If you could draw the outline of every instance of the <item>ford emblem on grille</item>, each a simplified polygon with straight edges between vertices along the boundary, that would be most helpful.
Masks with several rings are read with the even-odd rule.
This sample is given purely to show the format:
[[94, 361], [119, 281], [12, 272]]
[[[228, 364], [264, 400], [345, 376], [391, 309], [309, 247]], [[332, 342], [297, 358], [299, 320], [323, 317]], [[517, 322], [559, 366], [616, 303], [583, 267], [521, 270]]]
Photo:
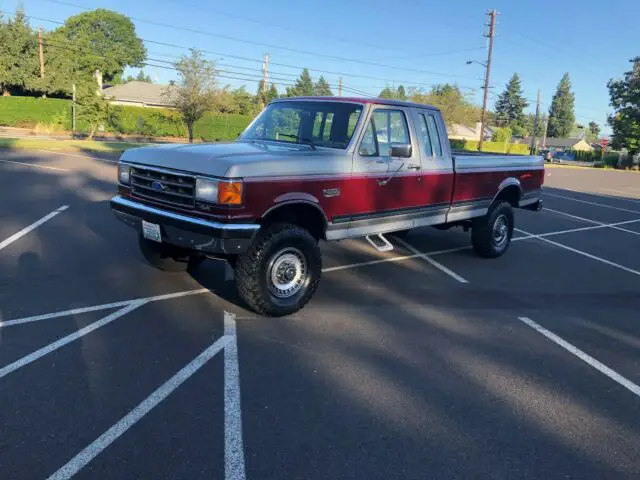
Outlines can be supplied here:
[[153, 181], [151, 185], [152, 189], [157, 192], [162, 192], [166, 189], [165, 185], [160, 182], [156, 181]]

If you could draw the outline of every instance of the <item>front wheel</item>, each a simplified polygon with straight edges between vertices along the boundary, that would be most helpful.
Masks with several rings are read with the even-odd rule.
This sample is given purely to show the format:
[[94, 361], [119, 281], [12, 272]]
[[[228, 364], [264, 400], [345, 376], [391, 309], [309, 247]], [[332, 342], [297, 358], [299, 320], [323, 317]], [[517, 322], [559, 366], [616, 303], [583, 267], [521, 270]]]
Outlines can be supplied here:
[[299, 310], [311, 299], [320, 281], [322, 265], [321, 253], [316, 239], [306, 230], [291, 224], [274, 224], [260, 232], [254, 243], [248, 251], [238, 257], [236, 268], [236, 284], [239, 295], [254, 311], [264, 315], [281, 316], [293, 313]]
[[472, 223], [472, 244], [475, 251], [479, 256], [487, 258], [494, 258], [503, 255], [506, 251], [510, 243], [512, 237], [514, 226], [514, 215], [512, 206], [507, 202], [500, 202], [492, 205], [485, 216], [474, 219]]

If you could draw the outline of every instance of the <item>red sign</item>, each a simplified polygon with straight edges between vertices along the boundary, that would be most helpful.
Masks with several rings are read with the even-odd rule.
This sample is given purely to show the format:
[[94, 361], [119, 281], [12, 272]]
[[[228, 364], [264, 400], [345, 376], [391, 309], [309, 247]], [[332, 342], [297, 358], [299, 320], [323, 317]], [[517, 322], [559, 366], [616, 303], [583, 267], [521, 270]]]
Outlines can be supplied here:
[[602, 147], [602, 148], [606, 148], [609, 142], [609, 140], [607, 139], [601, 139], [600, 143]]

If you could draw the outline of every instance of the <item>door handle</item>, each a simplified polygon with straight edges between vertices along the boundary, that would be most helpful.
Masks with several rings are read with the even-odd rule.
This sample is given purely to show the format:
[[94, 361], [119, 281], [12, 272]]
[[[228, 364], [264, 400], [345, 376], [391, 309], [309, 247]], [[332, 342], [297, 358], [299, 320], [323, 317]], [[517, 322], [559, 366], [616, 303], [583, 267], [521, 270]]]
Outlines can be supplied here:
[[421, 169], [421, 165], [411, 164], [407, 166], [408, 171], [409, 170], [413, 170], [418, 171]]

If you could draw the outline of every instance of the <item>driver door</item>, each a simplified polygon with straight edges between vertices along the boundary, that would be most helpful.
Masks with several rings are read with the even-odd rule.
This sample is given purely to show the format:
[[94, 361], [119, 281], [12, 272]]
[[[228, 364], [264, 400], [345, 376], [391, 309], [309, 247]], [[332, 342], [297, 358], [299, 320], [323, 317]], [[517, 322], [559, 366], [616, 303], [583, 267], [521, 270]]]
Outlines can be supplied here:
[[[416, 137], [410, 131], [409, 113], [406, 109], [392, 106], [376, 106], [370, 113], [361, 141], [354, 155], [352, 182], [358, 186], [359, 195], [354, 198], [353, 213], [351, 218], [350, 235], [365, 234], [373, 232], [398, 230], [413, 227], [413, 222], [410, 213], [422, 204], [422, 168], [419, 149], [414, 146], [416, 142], [411, 139]], [[390, 154], [392, 144], [405, 145], [412, 145], [409, 157], [395, 157]]]

